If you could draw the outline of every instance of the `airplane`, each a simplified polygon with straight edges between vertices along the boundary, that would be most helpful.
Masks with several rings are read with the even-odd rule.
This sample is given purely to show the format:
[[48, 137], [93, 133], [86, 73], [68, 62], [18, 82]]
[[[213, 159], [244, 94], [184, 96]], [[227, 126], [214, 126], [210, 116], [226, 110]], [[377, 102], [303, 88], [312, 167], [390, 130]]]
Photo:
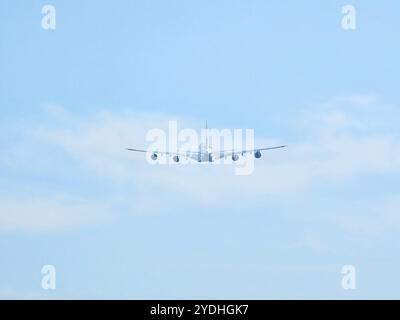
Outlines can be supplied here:
[[[244, 156], [246, 153], [253, 154], [256, 159], [258, 159], [262, 157], [261, 151], [264, 151], [288, 147], [287, 145], [283, 145], [271, 147], [266, 147], [248, 150], [222, 150], [214, 152], [209, 148], [207, 134], [206, 135], [206, 145], [199, 144], [198, 151], [175, 152], [161, 151], [152, 151], [151, 158], [152, 160], [156, 161], [160, 155], [172, 156], [173, 161], [177, 163], [180, 162], [181, 157], [186, 159], [190, 158], [200, 163], [203, 162], [213, 162], [218, 159], [225, 158], [230, 156], [234, 162], [239, 160], [239, 155]], [[126, 150], [135, 152], [146, 153], [151, 151], [140, 149], [127, 148]], [[206, 127], [205, 129], [207, 133], [208, 128], [206, 120]]]

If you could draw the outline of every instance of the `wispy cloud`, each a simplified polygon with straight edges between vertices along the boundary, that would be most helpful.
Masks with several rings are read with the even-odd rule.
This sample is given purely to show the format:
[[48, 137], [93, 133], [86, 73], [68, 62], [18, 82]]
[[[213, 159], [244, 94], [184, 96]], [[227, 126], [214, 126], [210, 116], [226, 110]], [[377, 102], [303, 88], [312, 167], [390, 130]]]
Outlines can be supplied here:
[[365, 234], [379, 234], [386, 232], [398, 231], [400, 228], [400, 194], [392, 195], [388, 194], [388, 195], [374, 199], [373, 201], [366, 199], [355, 205], [350, 209], [343, 213], [336, 214], [332, 214], [331, 218], [332, 222], [338, 225], [345, 230], [352, 233]]
[[[376, 95], [357, 96], [337, 98], [305, 109], [291, 129], [298, 135], [294, 141], [284, 141], [285, 132], [279, 140], [258, 138], [255, 145], [270, 145], [283, 141], [289, 144], [289, 149], [267, 153], [258, 161], [253, 175], [244, 177], [235, 176], [233, 168], [226, 166], [179, 166], [149, 165], [141, 155], [125, 152], [126, 147], [146, 148], [145, 132], [155, 127], [166, 128], [168, 120], [175, 119], [185, 127], [194, 126], [196, 120], [162, 114], [100, 111], [91, 116], [81, 117], [59, 106], [47, 110], [47, 115], [53, 120], [38, 124], [32, 123], [26, 126], [14, 145], [8, 145], [8, 150], [0, 159], [4, 170], [8, 169], [39, 172], [44, 175], [74, 176], [78, 184], [83, 178], [94, 190], [107, 190], [107, 196], [94, 196], [95, 200], [71, 205], [57, 198], [42, 196], [30, 201], [16, 193], [0, 198], [1, 218], [0, 229], [35, 229], [46, 230], [66, 225], [87, 225], [99, 214], [103, 217], [116, 206], [118, 210], [138, 214], [152, 214], [173, 212], [177, 205], [188, 209], [196, 207], [212, 207], [216, 209], [226, 209], [245, 205], [247, 209], [264, 205], [262, 199], [271, 195], [271, 202], [284, 198], [286, 203], [300, 194], [308, 195], [312, 203], [312, 192], [321, 186], [346, 185], [355, 179], [373, 174], [398, 174], [400, 170], [400, 154], [399, 131], [394, 119], [399, 119], [400, 113], [398, 107], [382, 103]], [[67, 190], [59, 190], [74, 198], [83, 198], [81, 188], [66, 187]], [[155, 196], [163, 201], [154, 201]], [[336, 222], [343, 227], [339, 218]]]
[[33, 199], [22, 197], [15, 197], [14, 199], [6, 198], [0, 198], [0, 231], [35, 231], [44, 232], [58, 230], [66, 230], [80, 226], [84, 226], [107, 222], [111, 218], [106, 215], [105, 209], [106, 207], [103, 203], [99, 203], [82, 200], [70, 200], [55, 198]]

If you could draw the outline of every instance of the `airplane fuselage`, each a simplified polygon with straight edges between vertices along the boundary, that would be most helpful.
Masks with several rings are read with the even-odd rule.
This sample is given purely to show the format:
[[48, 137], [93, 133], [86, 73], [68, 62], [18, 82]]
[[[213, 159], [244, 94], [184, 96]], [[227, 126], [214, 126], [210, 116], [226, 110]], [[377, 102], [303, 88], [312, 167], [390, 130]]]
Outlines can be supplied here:
[[210, 153], [206, 152], [201, 152], [203, 153], [199, 153], [197, 161], [200, 162], [213, 162], [212, 155]]

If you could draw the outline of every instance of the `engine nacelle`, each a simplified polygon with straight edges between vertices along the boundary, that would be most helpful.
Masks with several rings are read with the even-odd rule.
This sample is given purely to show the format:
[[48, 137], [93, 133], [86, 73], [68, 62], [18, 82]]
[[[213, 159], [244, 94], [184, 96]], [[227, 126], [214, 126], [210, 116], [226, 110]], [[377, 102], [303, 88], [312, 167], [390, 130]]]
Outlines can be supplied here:
[[156, 159], [157, 161], [158, 155], [155, 153], [154, 153], [151, 155], [151, 159], [155, 161]]
[[174, 155], [176, 156], [173, 156], [173, 161], [177, 163], [181, 160], [180, 159], [178, 155]]
[[259, 159], [259, 157], [260, 159], [262, 155], [260, 151], [261, 150], [257, 150], [254, 154], [255, 158]]
[[240, 157], [236, 154], [232, 154], [232, 159], [233, 161], [237, 161], [239, 158]]

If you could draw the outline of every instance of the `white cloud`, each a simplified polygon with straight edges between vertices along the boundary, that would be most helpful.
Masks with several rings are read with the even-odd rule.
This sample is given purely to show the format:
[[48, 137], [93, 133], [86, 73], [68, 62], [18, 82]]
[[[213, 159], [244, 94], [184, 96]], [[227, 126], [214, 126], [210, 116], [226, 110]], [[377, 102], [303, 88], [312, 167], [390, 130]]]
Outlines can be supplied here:
[[[228, 209], [242, 206], [249, 210], [262, 204], [267, 197], [271, 203], [283, 199], [289, 204], [291, 199], [303, 193], [311, 197], [316, 187], [345, 184], [354, 179], [371, 174], [398, 174], [400, 170], [400, 159], [399, 128], [394, 124], [400, 115], [398, 107], [382, 104], [376, 96], [355, 96], [335, 99], [304, 110], [291, 129], [298, 134], [295, 141], [285, 141], [282, 133], [281, 141], [257, 139], [256, 145], [272, 145], [283, 142], [289, 144], [289, 149], [265, 152], [263, 158], [255, 163], [254, 175], [241, 177], [235, 176], [233, 167], [226, 166], [200, 165], [167, 166], [163, 165], [148, 165], [142, 154], [128, 153], [126, 147], [147, 148], [145, 137], [147, 130], [157, 127], [166, 129], [169, 120], [177, 120], [182, 127], [198, 127], [194, 120], [161, 114], [103, 111], [88, 117], [81, 118], [57, 107], [51, 109], [50, 115], [55, 115], [58, 126], [43, 124], [39, 125], [31, 124], [24, 135], [8, 154], [5, 165], [26, 167], [27, 162], [34, 168], [40, 168], [42, 173], [67, 170], [67, 174], [83, 175], [95, 185], [111, 189], [110, 198], [120, 206], [125, 206], [127, 212], [142, 214], [173, 212], [176, 207]], [[42, 201], [31, 201], [22, 206], [17, 198], [15, 203], [1, 201], [2, 212], [19, 212], [12, 216], [2, 213], [3, 229], [7, 226], [24, 229], [58, 228], [62, 225], [85, 224], [96, 218], [81, 212], [108, 212], [102, 203], [107, 203], [108, 199], [93, 205], [66, 206], [43, 197]], [[39, 221], [49, 221], [43, 224], [32, 219], [29, 208], [43, 216]], [[62, 158], [52, 158], [61, 151]], [[154, 201], [155, 195], [163, 201]]]
[[353, 233], [358, 233], [379, 234], [383, 232], [394, 231], [398, 231], [400, 228], [400, 194], [395, 195], [389, 195], [372, 200], [370, 199], [365, 199], [359, 204], [347, 210], [346, 214], [332, 214], [331, 217], [332, 222], [342, 227], [343, 229]]
[[339, 97], [336, 100], [339, 102], [344, 102], [353, 105], [368, 105], [375, 104], [379, 102], [379, 97], [375, 94], [360, 94], [358, 95], [353, 95], [349, 96]]
[[91, 225], [107, 221], [110, 218], [104, 213], [105, 206], [99, 203], [93, 203], [86, 201], [79, 200], [45, 199], [15, 198], [14, 199], [0, 198], [0, 230], [5, 231], [36, 231], [43, 232], [57, 230], [64, 230], [74, 227]]

